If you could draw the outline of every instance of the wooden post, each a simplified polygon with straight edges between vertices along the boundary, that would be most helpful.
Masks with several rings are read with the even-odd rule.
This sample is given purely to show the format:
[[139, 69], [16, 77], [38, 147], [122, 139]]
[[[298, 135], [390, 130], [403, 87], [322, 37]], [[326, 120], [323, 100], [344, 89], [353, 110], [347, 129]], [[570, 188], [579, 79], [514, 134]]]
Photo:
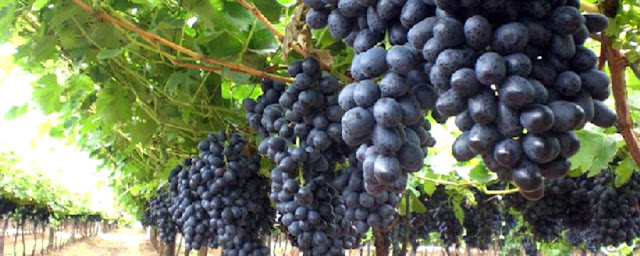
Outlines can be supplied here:
[[166, 243], [163, 254], [160, 254], [160, 256], [175, 256], [176, 250], [175, 242], [167, 244]]
[[158, 249], [157, 240], [157, 228], [155, 227], [151, 227], [150, 230], [150, 240], [154, 248], [155, 249], [157, 250]]
[[375, 240], [374, 239], [375, 250], [376, 256], [388, 256], [389, 254], [390, 241], [388, 237], [388, 231], [383, 231], [374, 229], [373, 232]]
[[55, 251], [55, 231], [53, 226], [50, 226], [49, 229], [49, 236], [48, 240], [49, 242], [47, 247], [47, 251], [48, 253], [50, 249], [54, 249]]
[[158, 248], [158, 255], [163, 255], [165, 248], [165, 244], [162, 242], [160, 242]]
[[34, 245], [32, 249], [32, 253], [31, 256], [35, 256], [35, 254], [37, 246], [37, 226], [38, 222], [33, 222], [33, 227]]
[[25, 233], [25, 225], [26, 221], [24, 217], [22, 217], [21, 234], [23, 251], [23, 256], [26, 256], [26, 250]]
[[0, 255], [4, 255], [4, 251], [5, 237], [6, 231], [8, 228], [9, 223], [9, 219], [8, 215], [3, 215], [4, 224], [3, 225], [2, 232], [0, 235]]
[[199, 251], [198, 250], [197, 256], [207, 256], [208, 251], [208, 247], [206, 246], [202, 246]]

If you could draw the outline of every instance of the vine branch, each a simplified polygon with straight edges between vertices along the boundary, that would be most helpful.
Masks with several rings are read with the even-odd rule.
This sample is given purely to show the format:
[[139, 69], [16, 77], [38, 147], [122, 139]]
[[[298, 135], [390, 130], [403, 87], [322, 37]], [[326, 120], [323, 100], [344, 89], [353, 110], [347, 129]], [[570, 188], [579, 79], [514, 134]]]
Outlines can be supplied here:
[[630, 154], [638, 166], [640, 166], [640, 147], [637, 136], [633, 131], [633, 123], [630, 114], [630, 106], [627, 100], [627, 96], [625, 75], [625, 71], [627, 64], [626, 60], [620, 51], [613, 48], [611, 39], [607, 36], [603, 36], [602, 47], [606, 50], [608, 65], [611, 75], [612, 90], [615, 101], [615, 105], [618, 118], [618, 122], [617, 127], [629, 148]]
[[[619, 49], [614, 49], [613, 44], [613, 39], [607, 35], [602, 35], [601, 47], [605, 51], [611, 76], [611, 83], [612, 91], [615, 102], [616, 112], [618, 116], [618, 120], [617, 127], [624, 139], [629, 149], [630, 154], [638, 166], [640, 166], [640, 147], [638, 139], [633, 130], [633, 124], [630, 113], [630, 106], [627, 97], [625, 71], [627, 66], [627, 60]], [[615, 17], [619, 8], [620, 0], [608, 0], [603, 2], [603, 12], [609, 17]]]
[[94, 16], [137, 34], [144, 38], [152, 44], [158, 43], [177, 51], [185, 54], [203, 62], [228, 68], [233, 71], [238, 72], [282, 82], [293, 82], [293, 79], [265, 72], [239, 64], [216, 59], [196, 52], [168, 40], [156, 34], [141, 29], [130, 23], [103, 12], [94, 10], [91, 7], [80, 0], [71, 0], [79, 7]]

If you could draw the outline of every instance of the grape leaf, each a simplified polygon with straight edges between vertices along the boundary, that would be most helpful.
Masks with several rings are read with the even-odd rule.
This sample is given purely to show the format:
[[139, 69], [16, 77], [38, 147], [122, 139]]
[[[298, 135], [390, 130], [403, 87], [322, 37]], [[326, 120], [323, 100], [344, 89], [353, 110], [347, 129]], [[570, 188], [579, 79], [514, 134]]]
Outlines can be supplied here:
[[122, 54], [123, 52], [123, 48], [111, 49], [104, 48], [100, 50], [97, 56], [98, 59], [108, 59], [116, 57]]
[[20, 106], [13, 106], [6, 112], [4, 117], [6, 120], [10, 120], [15, 119], [23, 115], [28, 112], [29, 109], [27, 108], [29, 107], [28, 103], [27, 103]]
[[492, 180], [493, 176], [483, 165], [479, 164], [472, 168], [469, 174], [471, 179], [474, 181], [477, 181], [483, 183], [487, 182], [491, 180]]
[[638, 167], [635, 162], [631, 156], [627, 156], [621, 161], [620, 161], [618, 166], [617, 166], [615, 170], [616, 174], [614, 183], [616, 187], [620, 187], [628, 182], [630, 178], [634, 171], [634, 170], [638, 169]]
[[618, 149], [616, 145], [618, 139], [616, 135], [607, 135], [600, 132], [585, 130], [575, 131], [581, 142], [581, 147], [579, 152], [571, 158], [572, 168], [579, 168], [583, 173], [589, 171], [590, 176], [596, 175], [598, 173], [603, 169], [607, 168], [609, 163], [613, 158]]

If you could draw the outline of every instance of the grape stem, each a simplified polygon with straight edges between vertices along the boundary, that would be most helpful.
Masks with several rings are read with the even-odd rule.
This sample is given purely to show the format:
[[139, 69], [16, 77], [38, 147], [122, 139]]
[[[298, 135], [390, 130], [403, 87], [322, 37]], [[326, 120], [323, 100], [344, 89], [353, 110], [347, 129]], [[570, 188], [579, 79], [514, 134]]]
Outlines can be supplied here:
[[[640, 147], [637, 135], [634, 133], [633, 124], [630, 113], [630, 105], [627, 98], [625, 70], [628, 64], [626, 58], [620, 50], [613, 47], [613, 38], [603, 33], [601, 43], [601, 47], [604, 51], [610, 72], [612, 93], [615, 101], [616, 112], [618, 116], [617, 128], [622, 135], [629, 149], [630, 154], [638, 166], [640, 166]], [[603, 12], [609, 17], [615, 17], [619, 8], [620, 0], [610, 0], [603, 3]]]
[[158, 35], [144, 30], [122, 19], [111, 16], [107, 13], [95, 10], [85, 3], [80, 0], [71, 0], [80, 8], [96, 17], [111, 23], [117, 26], [135, 33], [146, 39], [150, 44], [154, 45], [157, 43], [166, 46], [179, 52], [181, 52], [202, 62], [209, 64], [225, 67], [233, 71], [247, 74], [258, 77], [261, 77], [277, 81], [286, 82], [293, 82], [292, 78], [285, 77], [258, 70], [256, 69], [239, 64], [216, 59], [199, 53], [172, 42]]
[[460, 182], [456, 182], [431, 178], [414, 176], [415, 178], [435, 183], [439, 185], [460, 186], [473, 186], [477, 188], [486, 194], [491, 195], [500, 195], [518, 193], [521, 189], [517, 188], [505, 190], [489, 190], [478, 182], [472, 181]]
[[490, 190], [485, 187], [481, 187], [482, 192], [489, 195], [501, 195], [512, 194], [520, 192], [520, 188], [516, 188], [505, 190]]
[[456, 182], [444, 180], [436, 179], [425, 177], [414, 176], [414, 177], [425, 181], [429, 181], [440, 185], [461, 186], [471, 186], [477, 184], [477, 183], [472, 181], [464, 182]]
[[[259, 9], [245, 0], [234, 0], [241, 5], [250, 12], [270, 31], [276, 36], [281, 43], [283, 42], [284, 38], [284, 34], [277, 29], [275, 25], [270, 22], [261, 12]], [[292, 49], [302, 55], [307, 57], [308, 52], [303, 49], [298, 45], [294, 44], [295, 45], [291, 45]]]

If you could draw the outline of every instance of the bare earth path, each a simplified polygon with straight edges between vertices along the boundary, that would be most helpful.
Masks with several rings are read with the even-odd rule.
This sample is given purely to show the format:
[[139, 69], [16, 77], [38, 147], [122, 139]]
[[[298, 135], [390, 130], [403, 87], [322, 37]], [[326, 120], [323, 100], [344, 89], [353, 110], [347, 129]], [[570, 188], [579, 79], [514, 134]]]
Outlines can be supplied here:
[[111, 233], [101, 234], [96, 237], [69, 245], [61, 250], [53, 252], [51, 255], [58, 256], [144, 256], [154, 256], [158, 254], [153, 249], [144, 231], [140, 229], [122, 229]]

